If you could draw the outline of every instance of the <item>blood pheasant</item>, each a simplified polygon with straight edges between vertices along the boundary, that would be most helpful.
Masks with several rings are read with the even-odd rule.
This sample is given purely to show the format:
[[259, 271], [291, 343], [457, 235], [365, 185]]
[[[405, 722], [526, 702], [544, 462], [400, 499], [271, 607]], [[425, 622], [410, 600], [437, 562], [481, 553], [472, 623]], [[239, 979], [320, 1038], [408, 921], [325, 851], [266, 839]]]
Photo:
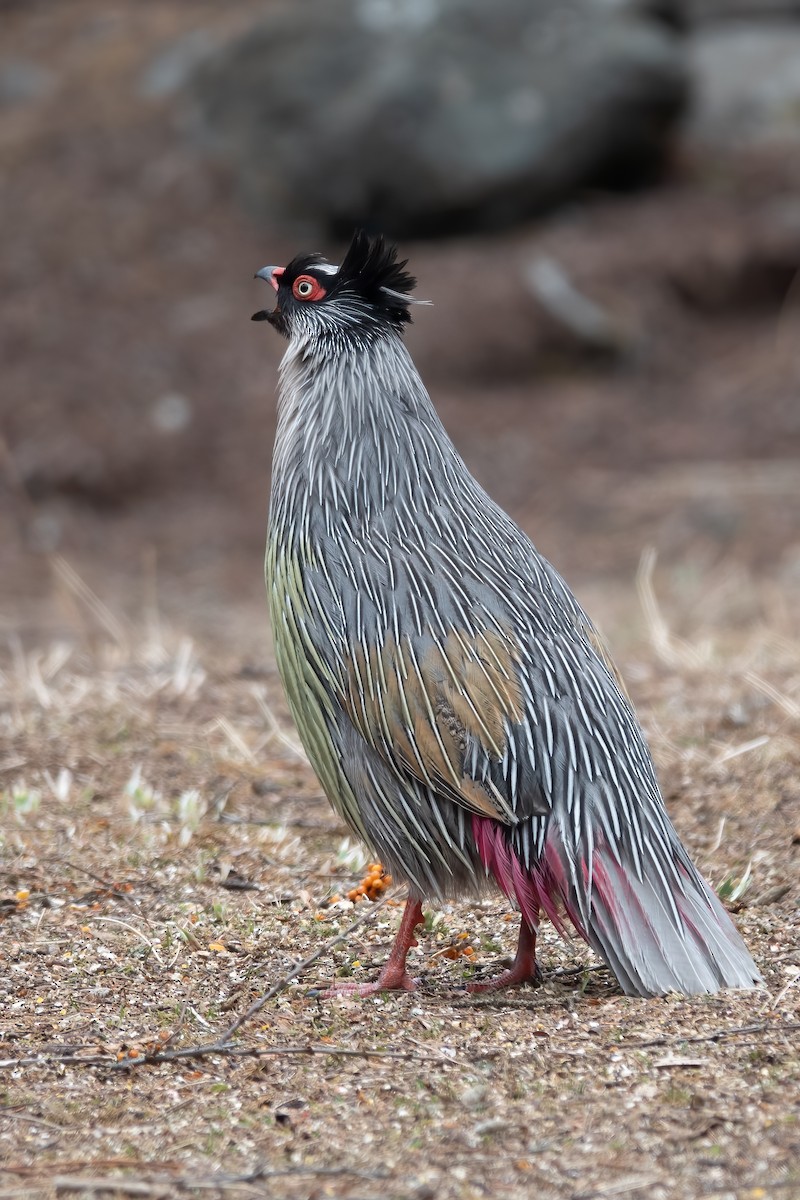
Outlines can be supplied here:
[[402, 339], [415, 283], [392, 248], [359, 232], [338, 268], [313, 254], [258, 272], [278, 293], [274, 311], [255, 313], [289, 340], [282, 364], [266, 570], [278, 666], [303, 744], [334, 808], [410, 892], [391, 956], [376, 982], [353, 990], [413, 987], [405, 962], [424, 899], [481, 893], [494, 883], [521, 911], [519, 943], [513, 967], [479, 988], [507, 986], [535, 976], [535, 937], [542, 912], [563, 932], [565, 915], [612, 970], [626, 994], [643, 996], [753, 986], [760, 975], [727, 913], [692, 863], [666, 812], [646, 744], [620, 680], [594, 628], [562, 579], [522, 532], [473, 479], [440, 422]]

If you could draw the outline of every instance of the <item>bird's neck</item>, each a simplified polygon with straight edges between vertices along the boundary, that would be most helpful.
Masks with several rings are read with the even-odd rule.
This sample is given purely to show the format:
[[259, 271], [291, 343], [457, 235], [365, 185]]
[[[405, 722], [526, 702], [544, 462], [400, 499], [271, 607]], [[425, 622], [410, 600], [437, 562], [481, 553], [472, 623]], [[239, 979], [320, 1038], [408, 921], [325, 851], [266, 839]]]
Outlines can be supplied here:
[[424, 486], [431, 498], [464, 468], [431, 403], [401, 337], [391, 333], [355, 344], [344, 340], [328, 343], [291, 342], [280, 368], [278, 424], [273, 464], [272, 519], [288, 516], [286, 508], [320, 509], [331, 515], [340, 512], [362, 525], [397, 504], [410, 503]]

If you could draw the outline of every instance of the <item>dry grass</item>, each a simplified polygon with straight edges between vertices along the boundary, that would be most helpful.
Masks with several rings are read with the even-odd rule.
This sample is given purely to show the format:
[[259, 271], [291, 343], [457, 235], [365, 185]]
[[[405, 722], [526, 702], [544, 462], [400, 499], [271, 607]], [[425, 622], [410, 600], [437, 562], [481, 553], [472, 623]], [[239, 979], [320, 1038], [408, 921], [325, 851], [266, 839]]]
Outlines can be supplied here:
[[[779, 624], [709, 637], [686, 617], [678, 640], [660, 613], [646, 563], [640, 582], [652, 638], [632, 646], [623, 664], [658, 761], [672, 814], [698, 862], [728, 899], [765, 975], [757, 993], [645, 1002], [623, 998], [580, 943], [562, 943], [548, 925], [542, 931], [543, 987], [494, 997], [469, 998], [462, 984], [513, 948], [515, 921], [502, 900], [433, 911], [413, 953], [417, 994], [321, 1002], [312, 991], [338, 974], [368, 978], [383, 958], [399, 917], [401, 896], [369, 909], [340, 899], [360, 878], [365, 859], [336, 822], [292, 737], [272, 668], [245, 651], [171, 636], [153, 612], [140, 631], [130, 629], [62, 565], [60, 579], [88, 619], [87, 634], [35, 647], [11, 641], [0, 665], [1, 790], [0, 1085], [0, 1196], [119, 1196], [439, 1197], [540, 1195], [544, 1197], [788, 1197], [800, 1195], [800, 887], [800, 651], [790, 629]], [[253, 1002], [317, 952], [318, 956], [239, 1030], [223, 1053], [153, 1062], [152, 1056], [213, 1042]], [[333, 940], [362, 913], [369, 918], [337, 944]]]

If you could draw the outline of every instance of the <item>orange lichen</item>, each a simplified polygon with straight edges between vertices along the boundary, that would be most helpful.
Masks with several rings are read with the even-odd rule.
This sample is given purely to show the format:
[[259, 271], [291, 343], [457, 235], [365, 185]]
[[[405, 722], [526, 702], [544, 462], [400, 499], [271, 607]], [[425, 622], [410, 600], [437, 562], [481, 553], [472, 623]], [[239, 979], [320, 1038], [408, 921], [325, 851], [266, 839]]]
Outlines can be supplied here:
[[347, 893], [348, 899], [355, 903], [363, 898], [366, 898], [375, 902], [390, 885], [392, 881], [391, 875], [386, 874], [381, 863], [369, 863], [367, 869], [367, 873], [361, 883]]
[[471, 934], [467, 931], [462, 931], [453, 939], [449, 945], [437, 953], [434, 957], [441, 956], [453, 961], [463, 957], [471, 960], [476, 955], [476, 949], [471, 943]]

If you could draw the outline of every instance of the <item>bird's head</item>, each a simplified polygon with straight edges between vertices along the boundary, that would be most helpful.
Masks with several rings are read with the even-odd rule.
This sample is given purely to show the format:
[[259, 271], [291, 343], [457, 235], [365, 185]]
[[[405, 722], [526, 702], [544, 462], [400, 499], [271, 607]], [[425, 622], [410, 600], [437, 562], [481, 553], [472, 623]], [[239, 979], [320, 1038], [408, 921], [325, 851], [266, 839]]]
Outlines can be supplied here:
[[397, 249], [385, 243], [382, 237], [371, 238], [361, 230], [355, 234], [341, 265], [333, 265], [318, 254], [299, 254], [285, 267], [269, 266], [257, 271], [256, 276], [271, 284], [278, 296], [273, 311], [261, 310], [252, 316], [253, 321], [268, 321], [284, 337], [317, 340], [353, 337], [361, 339], [401, 330], [410, 319], [410, 305], [427, 302], [415, 300], [410, 294], [416, 284], [416, 279], [405, 270], [406, 260], [397, 262]]

